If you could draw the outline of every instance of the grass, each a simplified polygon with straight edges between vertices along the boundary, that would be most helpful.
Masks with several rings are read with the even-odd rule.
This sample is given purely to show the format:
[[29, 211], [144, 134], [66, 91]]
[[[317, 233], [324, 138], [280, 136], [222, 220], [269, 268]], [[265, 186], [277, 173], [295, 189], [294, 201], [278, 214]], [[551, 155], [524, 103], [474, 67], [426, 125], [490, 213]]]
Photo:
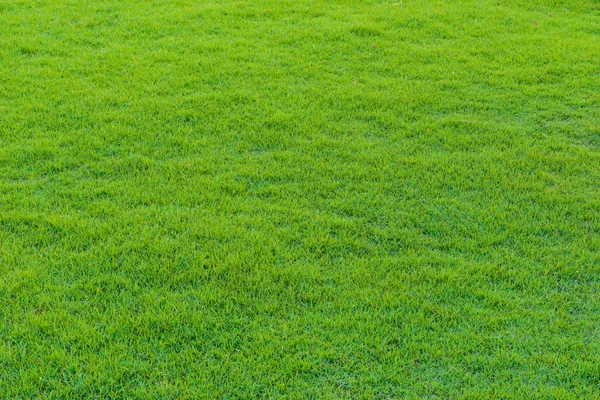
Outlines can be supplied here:
[[600, 3], [594, 0], [392, 1], [241, 1], [0, 0], [0, 398], [506, 398], [599, 399], [600, 381]]

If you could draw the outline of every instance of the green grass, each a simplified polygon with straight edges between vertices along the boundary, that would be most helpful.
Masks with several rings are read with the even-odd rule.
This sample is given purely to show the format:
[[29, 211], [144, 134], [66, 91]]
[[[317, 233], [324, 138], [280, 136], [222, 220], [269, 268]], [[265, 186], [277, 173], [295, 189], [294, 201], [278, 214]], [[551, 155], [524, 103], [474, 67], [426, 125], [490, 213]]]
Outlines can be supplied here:
[[391, 1], [247, 1], [0, 0], [0, 398], [473, 398], [600, 399], [600, 4], [595, 0]]

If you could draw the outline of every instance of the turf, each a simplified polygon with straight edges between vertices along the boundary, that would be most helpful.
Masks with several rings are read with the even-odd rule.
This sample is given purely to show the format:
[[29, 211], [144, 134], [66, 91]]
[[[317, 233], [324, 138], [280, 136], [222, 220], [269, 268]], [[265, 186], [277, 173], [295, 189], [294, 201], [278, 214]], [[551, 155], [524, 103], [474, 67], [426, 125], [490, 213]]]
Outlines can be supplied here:
[[391, 1], [241, 1], [0, 0], [0, 397], [5, 398], [506, 398], [588, 399], [600, 397], [600, 3], [594, 0]]

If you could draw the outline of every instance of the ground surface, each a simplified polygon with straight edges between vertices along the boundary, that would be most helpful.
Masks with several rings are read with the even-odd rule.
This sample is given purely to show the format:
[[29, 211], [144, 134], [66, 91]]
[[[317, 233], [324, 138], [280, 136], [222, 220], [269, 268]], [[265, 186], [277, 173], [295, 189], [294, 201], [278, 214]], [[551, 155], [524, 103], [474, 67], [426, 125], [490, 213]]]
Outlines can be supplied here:
[[0, 1], [0, 397], [5, 398], [216, 398], [286, 397], [293, 398], [592, 398], [600, 393], [600, 4], [596, 1], [295, 1], [10, 1]]

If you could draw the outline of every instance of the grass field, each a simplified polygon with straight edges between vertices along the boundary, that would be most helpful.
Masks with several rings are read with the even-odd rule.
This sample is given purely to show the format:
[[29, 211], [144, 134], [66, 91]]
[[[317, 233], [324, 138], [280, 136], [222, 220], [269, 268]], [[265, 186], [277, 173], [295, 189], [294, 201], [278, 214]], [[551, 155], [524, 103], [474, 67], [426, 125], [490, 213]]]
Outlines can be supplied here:
[[271, 398], [600, 399], [600, 3], [595, 0], [372, 1], [0, 0], [0, 398]]

